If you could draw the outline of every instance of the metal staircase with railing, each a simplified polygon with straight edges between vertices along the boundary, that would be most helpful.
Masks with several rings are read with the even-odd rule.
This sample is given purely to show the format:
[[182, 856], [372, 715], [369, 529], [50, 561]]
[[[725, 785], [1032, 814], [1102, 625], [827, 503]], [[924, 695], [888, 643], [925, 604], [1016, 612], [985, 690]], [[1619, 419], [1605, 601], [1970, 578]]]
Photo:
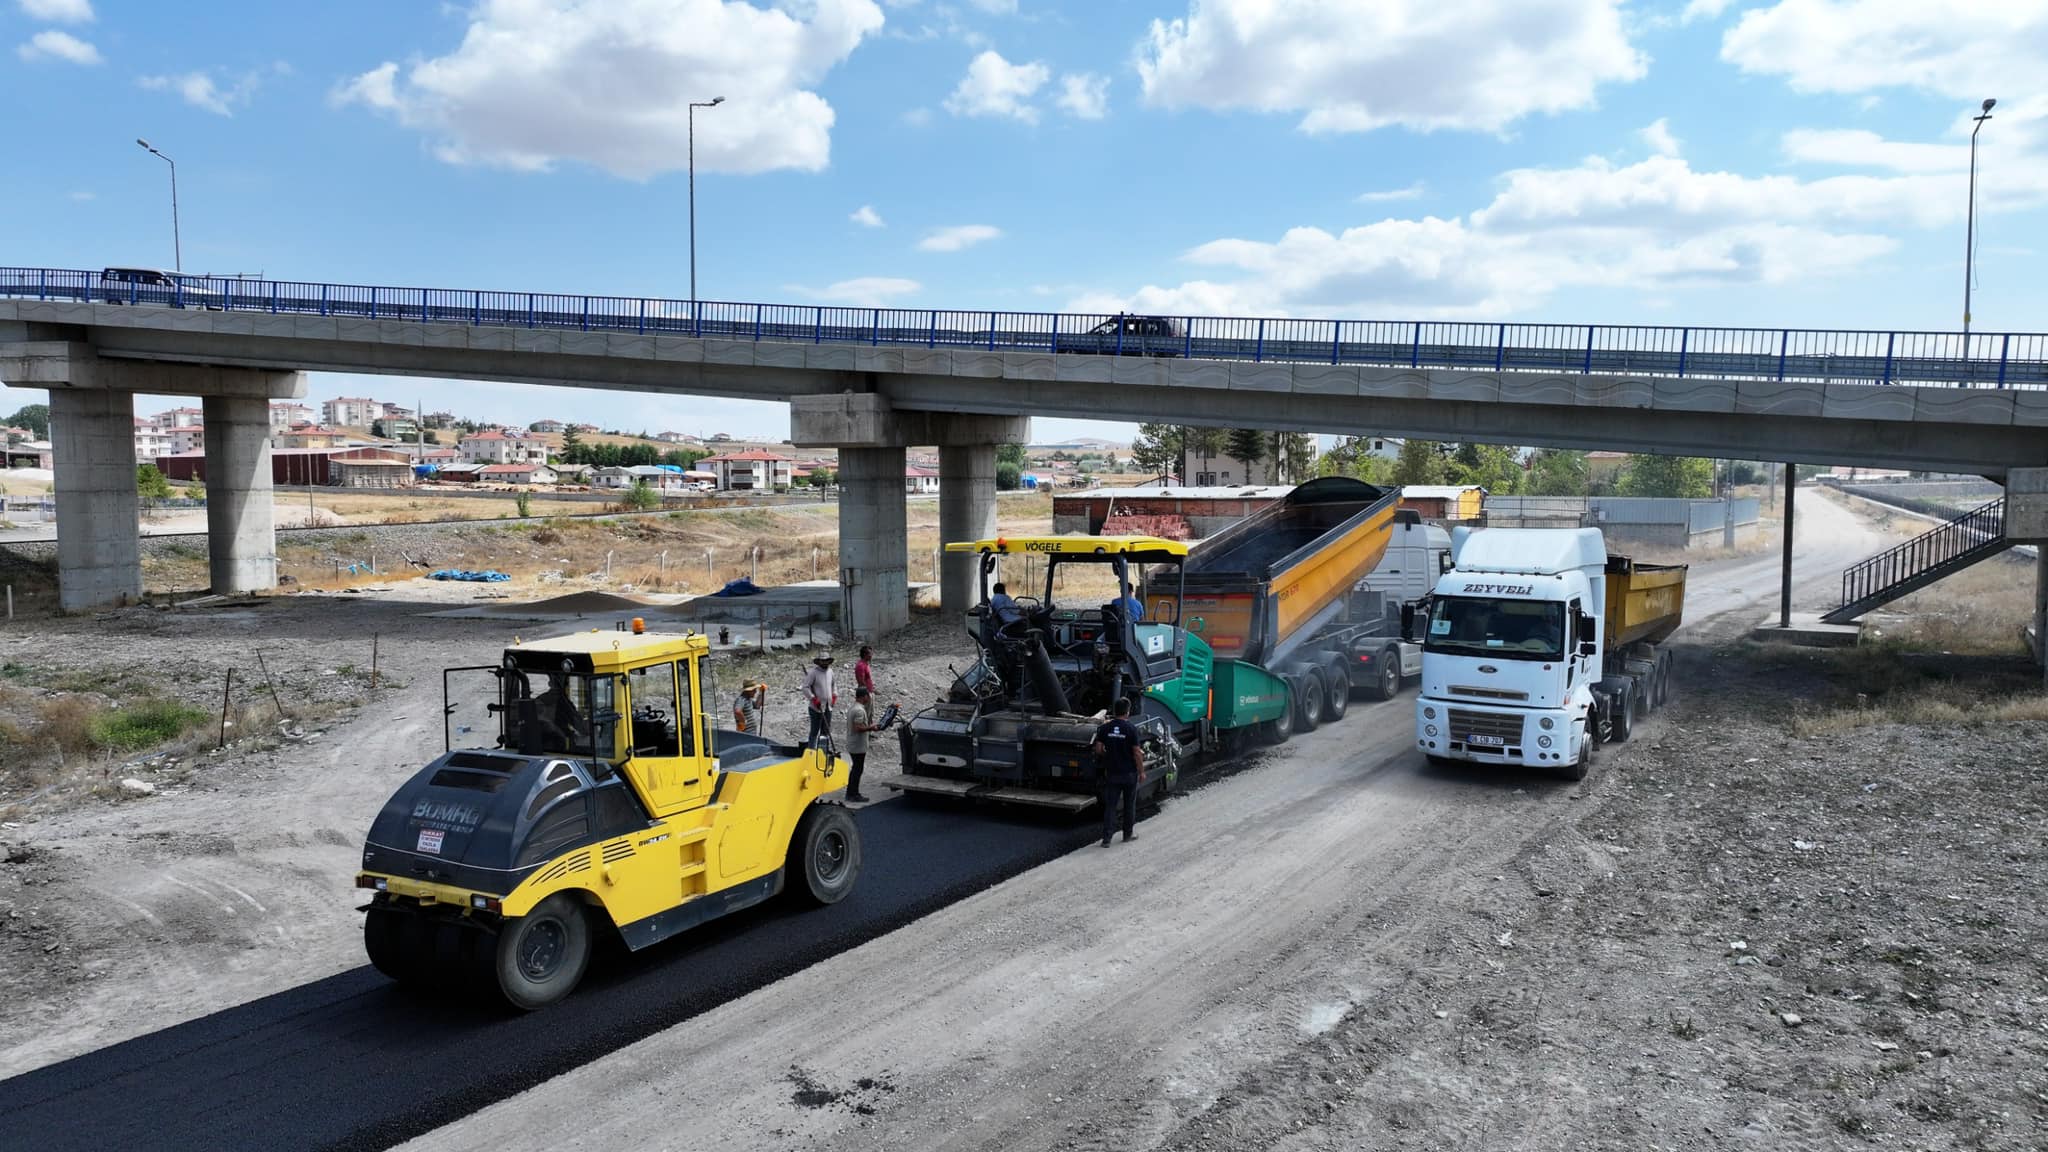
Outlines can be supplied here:
[[1843, 571], [1841, 605], [1821, 617], [1826, 623], [1848, 623], [1868, 612], [2008, 549], [2012, 543], [2005, 533], [2005, 500], [2002, 496]]

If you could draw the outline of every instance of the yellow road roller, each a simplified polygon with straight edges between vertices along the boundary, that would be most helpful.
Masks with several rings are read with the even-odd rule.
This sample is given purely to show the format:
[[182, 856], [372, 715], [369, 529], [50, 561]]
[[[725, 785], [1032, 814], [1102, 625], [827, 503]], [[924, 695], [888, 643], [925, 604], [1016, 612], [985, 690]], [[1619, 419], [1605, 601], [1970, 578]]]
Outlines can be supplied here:
[[613, 931], [633, 951], [789, 890], [818, 905], [835, 904], [851, 892], [862, 865], [858, 826], [842, 804], [825, 798], [844, 783], [832, 749], [800, 748], [724, 728], [706, 636], [648, 633], [637, 619], [630, 625], [511, 645], [495, 666], [448, 669], [444, 674], [444, 752], [401, 787], [374, 819], [356, 886], [372, 891], [363, 931], [372, 965], [398, 982], [439, 991], [483, 989], [526, 1011], [559, 1001], [580, 982], [598, 934]]

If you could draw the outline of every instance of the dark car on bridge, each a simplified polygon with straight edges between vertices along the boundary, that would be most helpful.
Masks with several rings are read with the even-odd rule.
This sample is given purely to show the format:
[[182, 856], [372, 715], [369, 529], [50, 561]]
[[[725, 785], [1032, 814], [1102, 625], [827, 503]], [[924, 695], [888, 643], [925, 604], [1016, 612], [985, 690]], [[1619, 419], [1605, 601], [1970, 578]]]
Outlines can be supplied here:
[[1187, 333], [1181, 320], [1167, 317], [1121, 314], [1074, 336], [1060, 335], [1058, 349], [1062, 352], [1115, 355], [1172, 357], [1181, 355], [1186, 347]]

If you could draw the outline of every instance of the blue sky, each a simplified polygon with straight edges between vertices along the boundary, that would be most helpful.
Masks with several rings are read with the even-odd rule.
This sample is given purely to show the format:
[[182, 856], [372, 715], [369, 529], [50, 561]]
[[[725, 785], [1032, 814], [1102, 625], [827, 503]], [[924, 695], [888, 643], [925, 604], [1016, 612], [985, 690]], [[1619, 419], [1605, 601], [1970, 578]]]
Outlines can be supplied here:
[[[1981, 139], [1976, 330], [2039, 330], [2047, 295], [2030, 272], [2048, 201], [2048, 99], [2037, 88], [2048, 51], [2048, 7], [2035, 0], [1983, 0], [1955, 9], [1918, 0], [1373, 0], [753, 0], [535, 0], [169, 5], [118, 0], [0, 0], [0, 96], [10, 108], [16, 178], [0, 188], [8, 264], [63, 267], [172, 263], [165, 165], [133, 144], [141, 135], [178, 160], [185, 269], [341, 282], [687, 296], [683, 103], [727, 96], [697, 118], [699, 289], [706, 299], [1009, 309], [1120, 308], [1199, 313], [1939, 329], [1960, 325], [1968, 120], [1983, 96], [2001, 100]], [[583, 412], [607, 426], [783, 436], [782, 406], [446, 382], [314, 376], [312, 398], [363, 393], [509, 421]], [[1123, 429], [1041, 420], [1039, 439]]]

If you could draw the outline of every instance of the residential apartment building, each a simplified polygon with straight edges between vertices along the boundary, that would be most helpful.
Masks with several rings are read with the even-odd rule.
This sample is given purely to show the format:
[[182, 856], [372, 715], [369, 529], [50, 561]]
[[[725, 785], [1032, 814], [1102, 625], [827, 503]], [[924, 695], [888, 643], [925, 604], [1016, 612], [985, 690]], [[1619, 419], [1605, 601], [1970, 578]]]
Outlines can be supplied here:
[[725, 490], [769, 491], [788, 488], [793, 482], [794, 458], [761, 449], [748, 449], [742, 451], [711, 456], [698, 461], [697, 468], [716, 472], [718, 487]]
[[160, 429], [188, 428], [202, 426], [204, 419], [203, 410], [199, 408], [181, 407], [156, 414], [152, 422]]
[[548, 444], [546, 440], [528, 434], [493, 429], [462, 437], [458, 446], [464, 460], [488, 464], [504, 464], [546, 461]]
[[531, 423], [527, 426], [529, 432], [559, 434], [565, 431], [567, 426], [562, 421], [551, 419], [542, 419]]
[[936, 494], [939, 490], [940, 478], [939, 473], [935, 470], [912, 465], [906, 467], [906, 492], [910, 494]]
[[1190, 454], [1187, 459], [1188, 474], [1184, 479], [1185, 483], [1198, 487], [1256, 486], [1278, 484], [1277, 464], [1269, 458], [1254, 461], [1248, 470], [1242, 462], [1223, 455], [1211, 456]]
[[384, 416], [384, 405], [378, 401], [366, 398], [348, 398], [344, 397], [326, 401], [323, 406], [323, 423], [332, 427], [365, 427]]
[[269, 411], [269, 423], [273, 431], [282, 431], [297, 425], [314, 423], [318, 415], [315, 409], [307, 405], [290, 402], [272, 402]]

